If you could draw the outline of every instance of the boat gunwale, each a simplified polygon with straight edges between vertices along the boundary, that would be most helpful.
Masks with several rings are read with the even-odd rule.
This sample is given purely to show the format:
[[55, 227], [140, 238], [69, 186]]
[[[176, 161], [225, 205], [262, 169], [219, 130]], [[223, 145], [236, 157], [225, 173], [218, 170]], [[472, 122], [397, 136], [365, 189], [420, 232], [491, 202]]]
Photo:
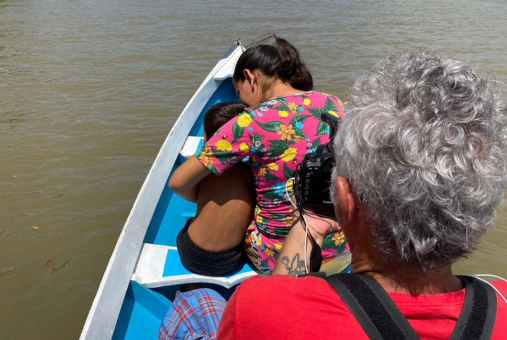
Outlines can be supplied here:
[[111, 339], [116, 325], [124, 298], [141, 250], [148, 227], [159, 200], [182, 147], [196, 120], [210, 98], [226, 78], [215, 79], [214, 77], [230, 59], [235, 58], [238, 53], [242, 54], [243, 46], [232, 46], [217, 63], [201, 84], [187, 104], [173, 126], [161, 147], [138, 194], [116, 244], [103, 276], [89, 312], [79, 339], [83, 340], [100, 339]]

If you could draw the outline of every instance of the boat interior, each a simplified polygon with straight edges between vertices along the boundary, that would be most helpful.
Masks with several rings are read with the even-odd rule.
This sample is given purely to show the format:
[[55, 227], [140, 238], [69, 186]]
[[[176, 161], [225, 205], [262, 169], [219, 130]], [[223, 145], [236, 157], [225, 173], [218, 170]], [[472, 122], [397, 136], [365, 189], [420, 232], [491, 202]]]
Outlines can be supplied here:
[[[126, 294], [112, 339], [142, 339], [157, 338], [159, 327], [167, 311], [172, 304], [176, 291], [181, 290], [181, 285], [198, 282], [217, 291], [227, 299], [233, 292], [237, 284], [249, 276], [257, 275], [252, 266], [246, 262], [227, 277], [209, 277], [195, 274], [189, 271], [181, 264], [176, 246], [176, 237], [180, 230], [187, 220], [195, 215], [196, 205], [180, 198], [171, 191], [168, 186], [168, 177], [154, 213], [152, 217], [144, 240], [142, 249]], [[203, 113], [192, 127], [185, 143], [179, 154], [173, 169], [175, 169], [196, 152], [203, 142], [202, 133], [202, 125]], [[202, 112], [206, 112], [210, 106], [219, 102], [238, 101], [231, 78], [227, 78], [221, 84], [205, 105]]]

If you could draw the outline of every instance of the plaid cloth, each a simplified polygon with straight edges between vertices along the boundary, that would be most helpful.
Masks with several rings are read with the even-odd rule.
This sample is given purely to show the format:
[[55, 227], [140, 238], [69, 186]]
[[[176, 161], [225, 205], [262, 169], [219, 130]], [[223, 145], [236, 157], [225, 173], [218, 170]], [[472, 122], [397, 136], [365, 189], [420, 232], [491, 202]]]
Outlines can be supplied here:
[[172, 306], [168, 311], [165, 316], [159, 330], [159, 340], [167, 340], [171, 339], [182, 340], [198, 340], [196, 339], [211, 340], [215, 339], [219, 321], [225, 308], [226, 300], [218, 293], [210, 289], [197, 289], [192, 291], [182, 293], [178, 292], [177, 293]]

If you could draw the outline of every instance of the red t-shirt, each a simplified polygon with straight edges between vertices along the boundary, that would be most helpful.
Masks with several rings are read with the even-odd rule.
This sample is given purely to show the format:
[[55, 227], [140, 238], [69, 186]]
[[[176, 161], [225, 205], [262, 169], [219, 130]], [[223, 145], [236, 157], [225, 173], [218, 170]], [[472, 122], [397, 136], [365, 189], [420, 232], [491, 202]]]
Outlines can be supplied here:
[[[234, 339], [238, 340], [247, 339], [261, 340], [266, 339], [368, 339], [361, 327], [332, 287], [323, 280], [315, 277], [295, 278], [287, 276], [277, 275], [269, 277], [253, 277], [243, 282], [229, 300], [219, 325], [217, 339], [221, 340]], [[465, 289], [452, 293], [432, 295], [421, 294], [417, 296], [405, 293], [388, 293], [414, 329], [421, 339], [448, 339], [459, 316], [463, 304], [465, 293]], [[497, 295], [497, 314], [492, 339], [507, 340], [507, 304]], [[507, 298], [507, 282], [497, 281], [493, 285]]]

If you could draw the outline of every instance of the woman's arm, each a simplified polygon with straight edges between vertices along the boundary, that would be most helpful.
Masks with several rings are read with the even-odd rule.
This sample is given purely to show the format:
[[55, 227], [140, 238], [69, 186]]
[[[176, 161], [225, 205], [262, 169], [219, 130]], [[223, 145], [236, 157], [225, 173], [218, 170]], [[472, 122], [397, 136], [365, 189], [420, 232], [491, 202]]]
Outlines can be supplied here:
[[[306, 263], [310, 265], [310, 255], [312, 250], [312, 246], [309, 235], [307, 239], [305, 228], [301, 217], [296, 210], [293, 216], [293, 225], [283, 245], [281, 251], [271, 275], [277, 274], [295, 276], [306, 273], [305, 262], [305, 254], [306, 256]], [[337, 222], [332, 219], [324, 218], [305, 213], [305, 217], [309, 227], [308, 233], [311, 233], [317, 244], [321, 247], [326, 236], [339, 228]], [[307, 247], [305, 252], [305, 241]]]
[[176, 170], [171, 177], [169, 181], [169, 187], [174, 193], [188, 201], [196, 203], [197, 198], [197, 191], [199, 182], [212, 172], [209, 170], [200, 163], [196, 156], [192, 156], [180, 166]]
[[[250, 111], [246, 111], [238, 117], [236, 117], [225, 124], [199, 150], [196, 155], [191, 157], [174, 172], [169, 181], [169, 186], [176, 194], [185, 199], [192, 202], [196, 202], [198, 185], [201, 180], [209, 174], [220, 175], [227, 169], [243, 159], [250, 155], [251, 145], [250, 131], [245, 128], [252, 122]], [[238, 124], [238, 118], [242, 119]]]

